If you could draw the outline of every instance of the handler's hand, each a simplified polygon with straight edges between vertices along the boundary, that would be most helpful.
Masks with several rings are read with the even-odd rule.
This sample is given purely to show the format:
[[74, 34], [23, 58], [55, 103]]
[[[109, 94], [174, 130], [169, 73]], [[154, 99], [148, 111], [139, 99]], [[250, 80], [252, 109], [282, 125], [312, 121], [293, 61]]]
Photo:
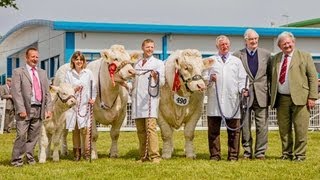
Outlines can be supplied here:
[[93, 105], [95, 101], [94, 99], [90, 99], [88, 103], [91, 105]]
[[211, 74], [210, 79], [210, 81], [215, 82], [216, 82], [217, 79], [216, 74]]
[[246, 90], [245, 87], [242, 91], [242, 95], [245, 97], [248, 97], [249, 96], [249, 92], [247, 88]]
[[157, 75], [156, 71], [152, 70], [151, 73], [152, 78], [155, 80], [159, 79], [158, 78], [158, 73]]
[[82, 90], [83, 86], [76, 86], [74, 89], [75, 92], [77, 92]]
[[45, 117], [46, 119], [50, 119], [52, 116], [52, 112], [51, 111], [47, 111], [46, 113], [45, 111]]
[[23, 112], [19, 113], [20, 118], [22, 118], [22, 119], [26, 118], [27, 114], [26, 112]]
[[315, 105], [315, 100], [313, 99], [308, 99], [307, 106], [307, 107], [310, 111]]

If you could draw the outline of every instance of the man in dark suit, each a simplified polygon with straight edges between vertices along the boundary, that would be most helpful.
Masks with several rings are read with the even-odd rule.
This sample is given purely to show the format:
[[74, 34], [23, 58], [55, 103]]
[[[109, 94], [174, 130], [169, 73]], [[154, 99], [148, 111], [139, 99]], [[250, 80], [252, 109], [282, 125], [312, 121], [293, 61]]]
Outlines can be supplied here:
[[11, 78], [7, 78], [6, 80], [6, 84], [2, 86], [1, 85], [0, 92], [1, 99], [6, 99], [6, 105], [5, 116], [4, 131], [8, 133], [10, 133], [10, 131], [12, 127], [14, 120], [14, 106], [11, 93], [10, 94], [11, 84]]
[[[307, 139], [307, 135], [309, 124], [310, 111], [315, 105], [315, 101], [318, 97], [317, 88], [317, 72], [312, 58], [309, 53], [295, 49], [295, 39], [292, 33], [284, 31], [277, 38], [278, 47], [283, 51], [274, 56], [272, 63], [272, 73], [271, 96], [271, 106], [277, 108], [277, 116], [282, 146], [282, 154], [281, 159], [285, 160], [287, 159], [301, 161], [305, 160], [306, 156]], [[294, 128], [294, 141], [293, 139], [292, 124]]]
[[[268, 70], [270, 66], [271, 55], [269, 51], [258, 47], [259, 35], [255, 30], [251, 29], [247, 29], [244, 36], [246, 47], [234, 53], [235, 56], [239, 58], [242, 62], [247, 74], [249, 81], [249, 112], [243, 115], [242, 139], [242, 144], [244, 151], [244, 159], [252, 159], [253, 155], [254, 155], [256, 159], [265, 159], [265, 153], [267, 149], [268, 135], [268, 117], [269, 93], [269, 84], [270, 79], [267, 75]], [[256, 140], [255, 147], [253, 152], [253, 141], [251, 133], [251, 111], [254, 111], [255, 115], [256, 135]]]
[[26, 65], [16, 69], [13, 71], [11, 92], [13, 97], [14, 104], [16, 112], [15, 116], [16, 120], [16, 124], [17, 134], [13, 147], [11, 165], [18, 167], [23, 165], [23, 157], [25, 153], [28, 164], [35, 164], [34, 153], [34, 148], [38, 140], [40, 132], [41, 126], [42, 121], [45, 117], [50, 118], [51, 114], [51, 97], [49, 91], [49, 83], [45, 71], [37, 67], [39, 55], [37, 48], [29, 48], [26, 52]]

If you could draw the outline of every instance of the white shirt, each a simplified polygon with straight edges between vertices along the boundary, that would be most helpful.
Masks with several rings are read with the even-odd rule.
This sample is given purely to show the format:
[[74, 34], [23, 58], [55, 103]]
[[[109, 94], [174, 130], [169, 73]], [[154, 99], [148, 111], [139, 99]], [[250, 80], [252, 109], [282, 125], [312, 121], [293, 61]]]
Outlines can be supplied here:
[[[32, 94], [31, 99], [31, 104], [41, 104], [41, 102], [38, 102], [35, 97], [35, 92], [32, 84]], [[31, 81], [33, 84], [33, 74], [32, 67], [27, 64], [26, 63], [26, 67], [30, 76], [31, 80]], [[41, 89], [41, 85], [39, 77], [37, 70], [39, 68], [35, 67], [35, 72], [34, 70], [35, 76], [36, 76], [38, 80], [39, 86]]]

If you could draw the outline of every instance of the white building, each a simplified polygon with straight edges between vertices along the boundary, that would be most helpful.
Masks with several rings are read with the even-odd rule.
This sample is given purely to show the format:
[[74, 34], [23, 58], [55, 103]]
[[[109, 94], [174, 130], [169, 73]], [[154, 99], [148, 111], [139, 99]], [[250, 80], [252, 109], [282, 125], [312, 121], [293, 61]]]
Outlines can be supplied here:
[[6, 76], [11, 77], [13, 69], [24, 64], [25, 49], [32, 46], [38, 48], [40, 53], [40, 67], [47, 70], [49, 78], [53, 77], [58, 67], [63, 64], [69, 62], [73, 52], [77, 50], [82, 51], [86, 56], [87, 60], [93, 60], [100, 57], [100, 51], [109, 47], [114, 44], [123, 44], [128, 51], [140, 50], [141, 43], [144, 39], [149, 38], [153, 39], [156, 43], [156, 48], [155, 53], [160, 59], [164, 59], [173, 51], [179, 49], [193, 48], [201, 51], [204, 57], [217, 53], [215, 45], [215, 38], [219, 35], [223, 34], [229, 36], [231, 40], [231, 51], [235, 51], [244, 47], [243, 34], [247, 28], [254, 28], [260, 35], [260, 46], [269, 50], [274, 53], [279, 51], [275, 41], [278, 34], [284, 31], [291, 31], [297, 38], [297, 47], [308, 52], [312, 53], [315, 61], [320, 60], [320, 29], [316, 28], [299, 28], [281, 27], [277, 28], [273, 27], [264, 28], [246, 27], [197, 26], [171, 25], [141, 24], [126, 24], [106, 23], [84, 22], [74, 22], [39, 20], [29, 20], [17, 25], [0, 39], [0, 73], [2, 74], [1, 83], [3, 83]]

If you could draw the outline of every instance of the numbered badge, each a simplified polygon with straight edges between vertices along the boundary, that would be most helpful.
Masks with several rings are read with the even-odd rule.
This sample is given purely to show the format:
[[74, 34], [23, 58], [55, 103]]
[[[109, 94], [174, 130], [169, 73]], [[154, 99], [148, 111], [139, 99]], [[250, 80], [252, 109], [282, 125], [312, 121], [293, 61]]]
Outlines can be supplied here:
[[175, 104], [179, 105], [180, 106], [185, 106], [189, 104], [189, 97], [183, 97], [176, 94], [174, 94], [174, 100]]

